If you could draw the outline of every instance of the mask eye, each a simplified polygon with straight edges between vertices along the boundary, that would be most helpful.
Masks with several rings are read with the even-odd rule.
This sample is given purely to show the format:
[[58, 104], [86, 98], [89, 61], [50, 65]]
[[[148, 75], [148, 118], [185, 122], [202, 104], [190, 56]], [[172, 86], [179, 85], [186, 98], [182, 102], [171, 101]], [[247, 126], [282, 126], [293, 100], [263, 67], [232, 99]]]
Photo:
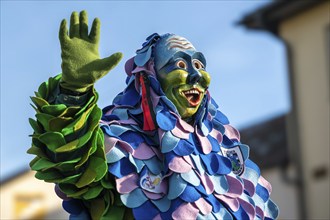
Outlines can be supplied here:
[[198, 70], [203, 69], [204, 69], [204, 66], [202, 62], [196, 59], [194, 59], [193, 62], [194, 67]]
[[176, 62], [176, 66], [179, 68], [183, 69], [187, 69], [187, 65], [185, 61], [181, 60], [180, 60]]

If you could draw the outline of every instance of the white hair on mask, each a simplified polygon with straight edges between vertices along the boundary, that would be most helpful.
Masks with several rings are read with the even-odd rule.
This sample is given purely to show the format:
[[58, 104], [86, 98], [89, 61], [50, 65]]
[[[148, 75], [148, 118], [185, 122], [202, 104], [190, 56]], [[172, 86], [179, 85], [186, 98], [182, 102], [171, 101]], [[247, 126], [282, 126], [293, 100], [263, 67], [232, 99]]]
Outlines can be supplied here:
[[170, 37], [172, 38], [167, 39], [166, 45], [168, 49], [178, 48], [184, 50], [192, 49], [195, 50], [194, 46], [186, 39], [182, 37], [176, 36]]

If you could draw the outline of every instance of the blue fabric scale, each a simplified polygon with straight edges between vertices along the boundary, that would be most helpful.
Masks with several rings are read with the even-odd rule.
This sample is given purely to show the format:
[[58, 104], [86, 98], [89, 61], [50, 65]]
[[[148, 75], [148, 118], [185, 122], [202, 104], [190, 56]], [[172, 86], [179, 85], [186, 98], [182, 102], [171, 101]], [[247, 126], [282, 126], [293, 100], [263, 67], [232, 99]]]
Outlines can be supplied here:
[[200, 156], [202, 160], [207, 172], [211, 175], [218, 174], [228, 174], [230, 173], [232, 168], [230, 160], [227, 158], [214, 153], [211, 153], [213, 154], [205, 155], [201, 154]]
[[168, 131], [173, 130], [176, 125], [176, 118], [171, 114], [167, 111], [167, 112], [163, 110], [159, 112], [158, 112], [156, 116], [156, 120], [159, 127], [165, 131]]
[[74, 199], [70, 199], [70, 200], [63, 201], [62, 206], [64, 209], [65, 210], [70, 213], [74, 215], [79, 215], [82, 211], [83, 213], [83, 205], [81, 201], [79, 200]]
[[158, 209], [159, 210], [162, 212], [164, 212], [168, 211], [171, 205], [171, 202], [166, 196], [161, 199], [157, 200], [152, 200], [152, 202]]
[[103, 114], [102, 118], [101, 119], [101, 120], [108, 121], [119, 120], [119, 117], [115, 115], [112, 114], [108, 115]]
[[184, 202], [179, 198], [172, 200], [171, 205], [168, 211], [160, 213], [162, 219], [172, 219], [172, 213]]
[[157, 215], [159, 211], [158, 210], [156, 206], [155, 208], [155, 205], [148, 201], [139, 207], [135, 208], [133, 208], [133, 213], [136, 219], [137, 220], [151, 220]]
[[100, 125], [100, 127], [102, 130], [104, 134], [106, 134], [111, 137], [116, 137], [116, 136], [111, 130], [110, 126], [108, 126]]
[[266, 211], [264, 211], [270, 215], [268, 217], [267, 215], [265, 219], [274, 219], [278, 216], [279, 212], [279, 211], [275, 203], [270, 199], [265, 203]]
[[221, 207], [222, 207], [221, 203], [211, 194], [209, 195], [208, 195], [205, 197], [204, 197], [212, 206], [212, 211], [215, 213], [219, 212]]
[[222, 124], [218, 121], [214, 119], [213, 118], [212, 123], [213, 127], [217, 130], [222, 134], [226, 133], [225, 132], [225, 129], [223, 125], [224, 124]]
[[128, 156], [127, 153], [123, 152], [123, 151], [116, 147], [114, 148], [107, 154], [106, 153], [107, 162], [110, 163], [114, 163]]
[[221, 175], [217, 175], [213, 176], [213, 181], [215, 184], [214, 183], [215, 191], [218, 194], [224, 194], [228, 191], [229, 187], [228, 182], [225, 176]]
[[253, 162], [249, 159], [248, 158], [245, 162], [245, 166], [250, 168], [254, 170], [258, 175], [259, 178], [260, 175], [260, 170], [258, 166]]
[[180, 140], [177, 145], [173, 150], [173, 152], [179, 156], [184, 156], [189, 155], [194, 152], [194, 148], [195, 149], [193, 145], [187, 141], [185, 140]]
[[182, 179], [186, 181], [188, 183], [194, 186], [199, 186], [201, 183], [200, 179], [199, 179], [194, 170], [192, 170], [186, 173], [182, 173], [181, 175]]
[[186, 202], [194, 202], [201, 198], [201, 196], [199, 192], [195, 189], [196, 188], [190, 185], [187, 185], [185, 189], [181, 195], [180, 194], [180, 198]]
[[145, 160], [143, 161], [148, 168], [149, 171], [155, 175], [156, 175], [160, 174], [163, 170], [163, 167], [159, 160], [155, 157], [150, 158], [152, 159]]
[[145, 166], [146, 164], [145, 165], [144, 161], [134, 158], [130, 153], [128, 156], [131, 163], [132, 164], [135, 166], [137, 172], [140, 173]]
[[215, 120], [219, 121], [220, 123], [224, 125], [229, 124], [229, 120], [228, 119], [223, 113], [218, 110], [217, 110], [215, 118]]
[[207, 137], [210, 142], [212, 146], [212, 152], [215, 152], [216, 153], [220, 151], [220, 146], [217, 140], [210, 135], [207, 136]]
[[240, 206], [238, 211], [234, 212], [231, 212], [234, 216], [236, 219], [243, 219], [241, 220], [249, 219], [249, 217], [242, 207]]
[[121, 200], [127, 207], [131, 208], [135, 208], [139, 207], [143, 204], [147, 202], [148, 198], [144, 195], [141, 189], [137, 188], [130, 193], [129, 194], [125, 194], [121, 195]]
[[178, 156], [174, 153], [172, 152], [168, 152], [170, 153], [167, 153], [163, 156], [165, 156], [164, 160], [164, 164], [165, 172], [169, 171], [167, 170], [168, 168], [168, 164], [176, 157]]
[[227, 209], [223, 206], [222, 206], [219, 211], [220, 212], [214, 213], [213, 214], [216, 218], [217, 219], [229, 220], [233, 220], [233, 217]]
[[[151, 87], [156, 94], [158, 94], [163, 97], [166, 97], [163, 91], [162, 90], [160, 85], [156, 78], [154, 77], [149, 76], [150, 83]], [[172, 102], [171, 104], [174, 106]]]
[[165, 132], [164, 136], [160, 144], [161, 144], [161, 151], [162, 153], [166, 153], [170, 152], [174, 149], [175, 149], [178, 144], [179, 144], [180, 140], [180, 139], [176, 137], [169, 131], [168, 131], [166, 132]]
[[223, 135], [223, 140], [222, 145], [223, 147], [228, 149], [231, 148], [235, 146], [235, 143], [231, 140], [225, 135]]
[[196, 188], [202, 195], [203, 193], [203, 197], [208, 196], [208, 195], [203, 185], [201, 184], [197, 186]]
[[140, 144], [140, 143], [144, 142], [144, 141], [143, 137], [135, 132], [129, 131], [128, 131], [124, 133], [119, 136], [121, 140], [123, 140], [129, 143], [130, 143], [130, 144], [135, 150]]
[[[131, 133], [133, 132], [134, 134], [134, 129], [132, 129], [128, 127], [124, 127], [120, 125], [112, 124], [114, 125], [111, 125], [109, 126], [112, 132], [115, 136], [115, 137], [119, 138], [122, 134], [125, 138], [125, 134], [123, 133], [127, 132], [131, 132]], [[126, 135], [128, 135], [127, 133]]]
[[110, 173], [117, 177], [118, 178], [120, 178], [136, 171], [136, 169], [134, 165], [130, 162], [128, 158], [124, 158], [112, 164], [110, 164], [108, 169]]
[[179, 197], [184, 191], [187, 186], [187, 182], [178, 174], [174, 174], [170, 177], [169, 182], [170, 186], [169, 189], [168, 196], [167, 194], [168, 199], [172, 200]]
[[256, 191], [257, 195], [259, 195], [263, 200], [265, 203], [269, 198], [269, 194], [266, 188], [265, 188], [259, 184], [257, 184]]

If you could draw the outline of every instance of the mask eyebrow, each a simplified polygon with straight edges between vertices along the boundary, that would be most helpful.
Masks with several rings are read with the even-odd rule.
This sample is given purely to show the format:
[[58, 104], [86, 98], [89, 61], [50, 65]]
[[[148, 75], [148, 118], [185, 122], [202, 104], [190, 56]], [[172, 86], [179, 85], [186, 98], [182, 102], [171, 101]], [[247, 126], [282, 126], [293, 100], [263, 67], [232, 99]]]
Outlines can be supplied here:
[[203, 54], [204, 53], [199, 52], [196, 52], [192, 55], [192, 59], [197, 59], [203, 63], [204, 67], [206, 67], [206, 60]]
[[177, 60], [178, 58], [182, 58], [189, 62], [189, 61], [193, 60], [192, 59], [191, 55], [190, 55], [187, 53], [183, 51], [180, 51], [176, 52], [173, 56], [173, 60]]
[[[201, 52], [193, 52], [193, 55], [191, 55], [184, 51], [178, 51], [173, 54], [173, 55], [168, 61], [160, 70], [165, 70], [167, 73], [177, 68], [174, 65], [178, 59], [182, 59], [186, 61], [187, 65], [190, 66], [193, 59], [197, 59], [203, 63], [205, 69], [206, 65], [206, 62], [204, 56]], [[190, 50], [189, 52], [191, 52]]]
[[177, 52], [173, 54], [173, 55], [167, 62], [160, 70], [161, 72], [162, 70], [165, 71], [167, 73], [168, 73], [178, 68], [175, 65], [176, 62], [181, 59], [184, 60], [188, 66], [190, 61], [191, 63], [191, 56], [183, 51], [177, 51]]

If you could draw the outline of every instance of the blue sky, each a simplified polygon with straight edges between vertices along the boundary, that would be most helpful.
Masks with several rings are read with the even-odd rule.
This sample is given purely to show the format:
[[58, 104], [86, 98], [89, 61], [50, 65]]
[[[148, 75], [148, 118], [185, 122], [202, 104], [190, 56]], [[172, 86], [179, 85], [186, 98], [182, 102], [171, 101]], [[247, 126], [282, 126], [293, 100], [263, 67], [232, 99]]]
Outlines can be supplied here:
[[58, 39], [58, 32], [60, 21], [64, 18], [69, 19], [72, 11], [87, 10], [91, 24], [93, 17], [99, 17], [102, 23], [101, 30], [100, 55], [104, 57], [118, 51], [123, 52], [124, 57], [121, 63], [110, 73], [95, 85], [100, 95], [99, 106], [104, 107], [112, 102], [113, 97], [124, 88], [125, 75], [124, 68], [125, 61], [134, 55], [136, 49], [140, 48], [146, 37], [152, 33], [157, 32], [161, 34], [171, 32], [185, 37], [192, 42], [197, 49], [204, 53], [207, 61], [207, 69], [212, 77], [210, 92], [214, 99], [221, 105], [220, 109], [227, 115], [234, 126], [242, 128], [284, 113], [290, 110], [289, 104], [285, 54], [284, 47], [276, 38], [266, 33], [246, 30], [242, 27], [234, 24], [246, 14], [270, 1], [249, 1], [67, 1], [1, 1], [1, 179], [21, 169], [26, 168], [28, 163], [33, 157], [25, 153], [30, 145], [31, 139], [27, 136], [33, 132], [28, 123], [28, 117], [34, 117], [34, 112], [30, 105], [29, 98], [42, 82], [61, 72], [60, 47]]

